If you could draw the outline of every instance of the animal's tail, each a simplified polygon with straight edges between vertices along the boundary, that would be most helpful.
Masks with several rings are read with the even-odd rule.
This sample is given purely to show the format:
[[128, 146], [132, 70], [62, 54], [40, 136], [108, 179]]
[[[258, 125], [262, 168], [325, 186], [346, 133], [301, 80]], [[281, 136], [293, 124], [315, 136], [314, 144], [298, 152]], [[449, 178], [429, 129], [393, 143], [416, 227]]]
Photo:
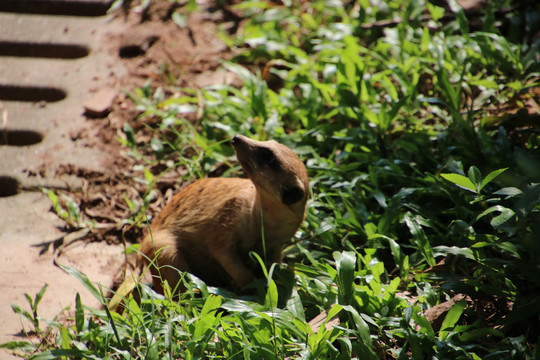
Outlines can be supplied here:
[[125, 279], [115, 292], [108, 305], [107, 306], [110, 311], [120, 312], [123, 305], [124, 301], [128, 298], [129, 294], [133, 292], [137, 286], [141, 278], [143, 271], [144, 265], [144, 261], [141, 261], [140, 256], [138, 256], [136, 266], [134, 270], [130, 273], [126, 274]]

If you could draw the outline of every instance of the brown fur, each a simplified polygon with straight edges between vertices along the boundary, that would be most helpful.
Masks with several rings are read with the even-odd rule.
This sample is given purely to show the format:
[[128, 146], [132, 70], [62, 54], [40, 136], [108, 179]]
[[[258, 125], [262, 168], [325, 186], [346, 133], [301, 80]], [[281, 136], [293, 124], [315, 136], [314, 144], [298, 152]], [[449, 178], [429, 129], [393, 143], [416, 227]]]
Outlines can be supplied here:
[[[238, 288], [244, 287], [254, 279], [255, 275], [249, 264], [249, 252], [256, 251], [262, 258], [265, 254], [269, 263], [280, 261], [282, 244], [294, 235], [304, 218], [309, 189], [307, 173], [302, 162], [289, 148], [274, 141], [259, 142], [237, 134], [232, 141], [238, 158], [249, 179], [233, 178], [210, 178], [196, 181], [179, 192], [155, 219], [148, 234], [142, 242], [140, 262], [150, 263], [155, 290], [163, 293], [162, 280], [166, 280], [173, 289], [179, 284], [180, 276], [178, 270], [190, 272], [210, 284], [224, 285], [223, 279], [231, 278]], [[262, 229], [267, 249], [263, 249]], [[223, 269], [227, 276], [223, 277]]]

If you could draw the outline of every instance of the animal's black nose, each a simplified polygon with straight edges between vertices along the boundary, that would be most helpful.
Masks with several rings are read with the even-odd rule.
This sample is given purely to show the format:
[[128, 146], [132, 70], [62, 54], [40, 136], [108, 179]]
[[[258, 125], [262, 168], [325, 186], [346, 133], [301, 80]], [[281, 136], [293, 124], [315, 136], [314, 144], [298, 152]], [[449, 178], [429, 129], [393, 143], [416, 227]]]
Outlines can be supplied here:
[[232, 140], [232, 144], [235, 145], [240, 144], [242, 141], [241, 136], [237, 135], [235, 135]]

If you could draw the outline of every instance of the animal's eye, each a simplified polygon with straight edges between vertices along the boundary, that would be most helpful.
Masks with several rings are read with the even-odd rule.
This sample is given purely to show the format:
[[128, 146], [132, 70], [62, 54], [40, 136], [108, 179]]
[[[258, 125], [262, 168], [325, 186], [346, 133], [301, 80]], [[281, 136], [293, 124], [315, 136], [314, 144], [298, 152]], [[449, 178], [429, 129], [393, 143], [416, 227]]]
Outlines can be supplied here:
[[272, 168], [276, 168], [279, 167], [279, 163], [277, 158], [273, 151], [267, 148], [263, 147], [262, 147], [258, 149], [256, 154], [257, 162], [262, 165], [267, 165]]
[[290, 188], [286, 188], [282, 189], [281, 195], [283, 203], [287, 205], [291, 205], [300, 200], [304, 197], [304, 191], [298, 187], [294, 186]]

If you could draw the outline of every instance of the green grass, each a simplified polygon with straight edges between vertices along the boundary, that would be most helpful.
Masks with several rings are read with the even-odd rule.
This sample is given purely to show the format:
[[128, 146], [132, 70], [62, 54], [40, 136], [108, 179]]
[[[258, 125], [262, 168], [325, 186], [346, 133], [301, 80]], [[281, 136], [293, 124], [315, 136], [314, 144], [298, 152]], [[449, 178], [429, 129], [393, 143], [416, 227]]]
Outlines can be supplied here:
[[[142, 286], [143, 302], [129, 301], [124, 316], [85, 307], [78, 301], [72, 322], [46, 321], [37, 317], [37, 302], [29, 300], [33, 313], [17, 311], [30, 320], [39, 336], [46, 337], [39, 321], [54, 329], [52, 345], [23, 342], [3, 345], [33, 354], [32, 358], [146, 359], [211, 358], [234, 359], [320, 358], [397, 359], [531, 359], [539, 357], [540, 285], [540, 137], [537, 114], [526, 113], [538, 99], [540, 43], [531, 36], [538, 30], [539, 5], [532, 5], [513, 12], [497, 12], [523, 3], [506, 1], [492, 2], [484, 9], [481, 28], [472, 25], [460, 8], [453, 19], [444, 18], [442, 9], [422, 1], [392, 1], [376, 6], [365, 0], [347, 3], [319, 0], [308, 2], [286, 2], [286, 7], [263, 1], [244, 1], [235, 6], [249, 17], [242, 34], [226, 42], [244, 51], [223, 66], [243, 79], [242, 88], [223, 86], [204, 89], [200, 94], [191, 89], [176, 89], [180, 96], [165, 98], [163, 89], [148, 85], [133, 91], [132, 98], [144, 111], [141, 117], [156, 120], [153, 140], [148, 144], [137, 143], [137, 134], [126, 124], [124, 143], [142, 164], [186, 167], [186, 180], [211, 174], [223, 163], [230, 165], [224, 176], [240, 174], [229, 140], [237, 132], [260, 139], [274, 138], [292, 148], [304, 159], [310, 176], [311, 192], [306, 220], [283, 254], [287, 269], [273, 267], [265, 280], [261, 280], [248, 297], [209, 287], [191, 275], [185, 278], [187, 290], [176, 303]], [[424, 312], [460, 294], [465, 296], [433, 325], [425, 318]], [[326, 310], [325, 323], [337, 316], [339, 325], [313, 329], [308, 322]], [[105, 304], [99, 288], [73, 269], [67, 269], [81, 280]], [[149, 188], [160, 174], [145, 171]], [[197, 121], [188, 121], [184, 114], [201, 110]], [[398, 20], [393, 26], [378, 26], [385, 20]]]

